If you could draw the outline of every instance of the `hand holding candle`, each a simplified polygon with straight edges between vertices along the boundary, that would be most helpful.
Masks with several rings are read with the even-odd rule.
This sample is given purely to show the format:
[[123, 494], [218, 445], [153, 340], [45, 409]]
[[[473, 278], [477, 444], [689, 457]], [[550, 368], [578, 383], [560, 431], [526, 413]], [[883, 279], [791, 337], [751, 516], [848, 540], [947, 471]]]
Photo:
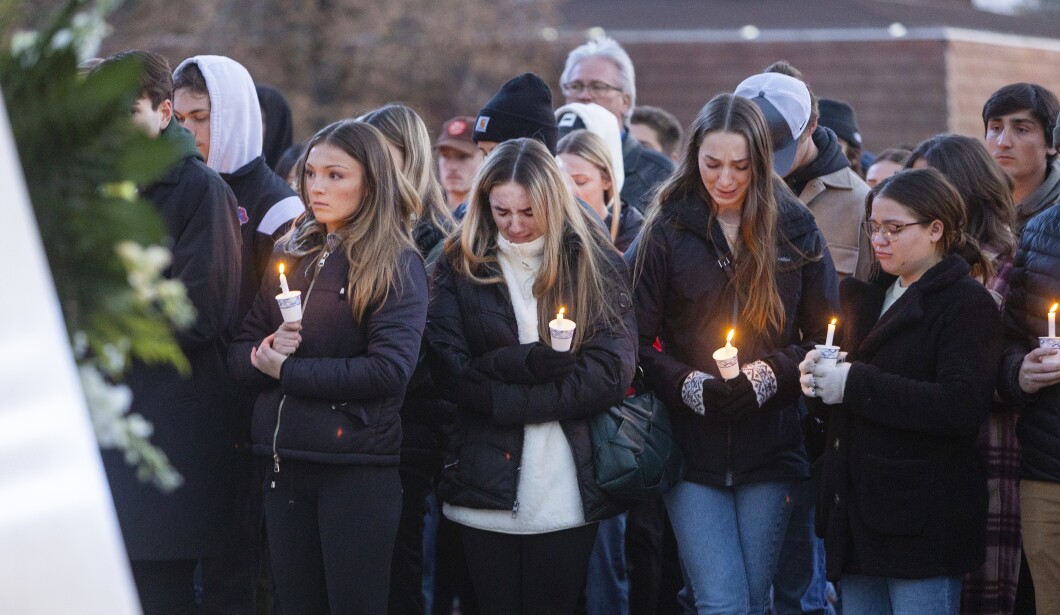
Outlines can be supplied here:
[[555, 318], [549, 324], [549, 328], [552, 348], [556, 351], [563, 352], [569, 351], [570, 349], [576, 325], [573, 321], [564, 317], [565, 311], [565, 307], [561, 307]]
[[828, 366], [835, 366], [839, 356], [839, 347], [833, 345], [835, 331], [837, 319], [833, 318], [827, 327], [826, 341], [824, 345], [816, 344], [815, 348], [821, 351], [821, 364]]
[[279, 263], [279, 281], [282, 292], [276, 296], [276, 299], [282, 315], [284, 322], [299, 322], [302, 318], [301, 291], [290, 291], [286, 277], [284, 273], [285, 269], [285, 264]]
[[724, 347], [720, 348], [713, 353], [713, 357], [717, 364], [721, 375], [724, 380], [729, 380], [738, 376], [740, 372], [738, 357], [738, 349], [731, 344], [736, 330], [731, 329], [726, 338], [726, 343]]

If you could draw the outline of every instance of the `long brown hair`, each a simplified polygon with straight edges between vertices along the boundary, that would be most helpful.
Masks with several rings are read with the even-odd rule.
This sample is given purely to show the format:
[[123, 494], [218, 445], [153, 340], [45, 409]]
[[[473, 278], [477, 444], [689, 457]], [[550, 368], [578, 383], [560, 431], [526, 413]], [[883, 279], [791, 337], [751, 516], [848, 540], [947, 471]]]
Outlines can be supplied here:
[[977, 240], [980, 246], [998, 254], [994, 257], [986, 259], [972, 267], [972, 275], [985, 281], [996, 275], [999, 264], [1015, 256], [1017, 239], [1013, 230], [1015, 223], [1015, 207], [1012, 197], [1012, 180], [988, 152], [979, 140], [961, 135], [943, 134], [920, 142], [906, 160], [903, 167], [911, 170], [919, 159], [941, 172], [958, 192], [966, 208], [967, 220], [966, 232]]
[[559, 140], [557, 144], [557, 154], [570, 154], [578, 156], [596, 167], [611, 184], [610, 189], [604, 190], [604, 198], [605, 206], [611, 211], [611, 224], [609, 229], [612, 243], [617, 239], [620, 228], [620, 222], [622, 203], [616, 188], [615, 171], [608, 148], [601, 137], [585, 129], [578, 129], [569, 133]]
[[913, 213], [918, 222], [940, 221], [944, 228], [939, 247], [942, 256], [957, 254], [973, 267], [986, 260], [977, 240], [967, 232], [967, 213], [959, 192], [940, 171], [931, 167], [918, 169], [904, 170], [881, 182], [871, 190], [866, 198], [866, 219], [870, 218], [872, 203], [876, 198], [888, 198], [898, 203]]
[[364, 188], [361, 203], [335, 234], [349, 262], [347, 287], [353, 316], [356, 321], [361, 322], [369, 308], [383, 304], [393, 287], [400, 292], [405, 272], [399, 271], [400, 255], [405, 249], [416, 250], [410, 231], [410, 219], [420, 207], [417, 196], [409, 182], [398, 172], [382, 134], [369, 124], [352, 120], [343, 120], [331, 124], [321, 130], [310, 140], [297, 168], [302, 201], [306, 204], [304, 213], [296, 220], [292, 229], [278, 242], [286, 253], [297, 256], [323, 252], [328, 243], [328, 235], [325, 225], [317, 221], [311, 207], [305, 173], [306, 160], [315, 146], [326, 144], [340, 149], [360, 164], [363, 171]]
[[422, 210], [417, 212], [417, 218], [428, 219], [433, 225], [444, 233], [451, 231], [456, 224], [445, 202], [441, 186], [435, 175], [436, 166], [433, 161], [430, 138], [426, 126], [419, 115], [411, 108], [403, 104], [391, 103], [369, 112], [358, 119], [377, 128], [388, 142], [402, 153], [404, 160], [402, 171], [415, 190], [422, 204]]
[[[527, 191], [533, 215], [543, 232], [544, 244], [542, 263], [533, 283], [532, 292], [537, 301], [538, 327], [541, 339], [549, 339], [548, 323], [559, 306], [566, 306], [571, 318], [581, 323], [602, 323], [613, 330], [625, 330], [622, 318], [616, 307], [620, 293], [628, 291], [626, 279], [613, 262], [614, 249], [598, 222], [589, 217], [593, 215], [579, 205], [568, 187], [554, 158], [540, 141], [522, 138], [503, 142], [493, 150], [475, 176], [469, 197], [467, 213], [460, 230], [448, 239], [445, 246], [446, 255], [456, 272], [480, 284], [504, 283], [503, 276], [495, 272], [491, 275], [485, 266], [497, 263], [497, 238], [499, 231], [491, 213], [489, 195], [493, 187], [514, 182]], [[588, 326], [580, 326], [576, 328], [572, 347], [576, 347], [584, 341]]]
[[[730, 282], [740, 303], [743, 317], [749, 324], [761, 330], [769, 328], [778, 331], [783, 330], [785, 315], [776, 280], [778, 206], [774, 194], [774, 177], [770, 133], [761, 111], [750, 100], [725, 93], [715, 96], [700, 111], [690, 130], [683, 155], [675, 172], [660, 188], [650, 207], [641, 234], [642, 238], [649, 237], [654, 226], [665, 223], [665, 210], [686, 199], [694, 198], [702, 202], [707, 209], [708, 232], [718, 210], [703, 182], [699, 165], [699, 150], [704, 138], [712, 132], [727, 132], [741, 135], [747, 141], [751, 172], [751, 179], [740, 214], [740, 240], [743, 246], [735, 260], [733, 277]], [[641, 241], [635, 272], [638, 276], [649, 241]]]

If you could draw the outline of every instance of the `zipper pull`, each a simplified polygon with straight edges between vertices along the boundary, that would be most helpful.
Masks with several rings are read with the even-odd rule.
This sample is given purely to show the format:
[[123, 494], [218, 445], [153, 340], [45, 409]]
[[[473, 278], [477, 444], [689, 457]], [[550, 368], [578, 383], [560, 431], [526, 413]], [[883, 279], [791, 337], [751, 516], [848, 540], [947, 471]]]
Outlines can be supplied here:
[[278, 455], [279, 454], [274, 454], [274, 473], [279, 473], [280, 471], [280, 459]]
[[515, 500], [513, 504], [512, 513], [512, 517], [514, 520], [517, 516], [517, 513], [519, 508], [519, 504], [518, 500]]

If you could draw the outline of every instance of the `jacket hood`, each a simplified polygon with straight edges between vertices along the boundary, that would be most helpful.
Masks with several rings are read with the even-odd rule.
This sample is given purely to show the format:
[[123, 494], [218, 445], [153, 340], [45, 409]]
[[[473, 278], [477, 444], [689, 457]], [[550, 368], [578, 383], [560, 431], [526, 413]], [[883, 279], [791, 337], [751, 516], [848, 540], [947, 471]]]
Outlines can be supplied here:
[[1018, 226], [1022, 228], [1028, 221], [1046, 208], [1060, 201], [1060, 158], [1056, 158], [1047, 168], [1046, 176], [1042, 184], [1033, 192], [1017, 205]]
[[595, 103], [571, 103], [558, 108], [555, 113], [557, 121], [561, 121], [567, 113], [572, 113], [582, 120], [586, 129], [600, 137], [608, 148], [614, 170], [614, 193], [620, 193], [623, 187], [625, 178], [625, 168], [623, 156], [623, 145], [618, 120], [610, 111]]
[[796, 194], [800, 194], [810, 180], [830, 174], [850, 166], [836, 135], [831, 129], [819, 125], [811, 137], [818, 151], [817, 157], [806, 166], [794, 170], [785, 178], [788, 185]]
[[248, 71], [238, 62], [224, 56], [202, 55], [189, 58], [176, 67], [175, 74], [188, 64], [196, 64], [204, 77], [210, 99], [210, 148], [207, 163], [209, 167], [220, 173], [232, 173], [261, 155], [263, 146], [261, 112], [255, 85]]
[[263, 84], [256, 87], [260, 107], [264, 112], [265, 133], [263, 137], [263, 154], [269, 167], [275, 170], [276, 166], [286, 150], [292, 145], [293, 139], [292, 113], [289, 104], [281, 92], [273, 86]]
[[175, 118], [172, 118], [166, 128], [161, 133], [159, 137], [173, 143], [178, 147], [179, 156], [178, 160], [183, 161], [189, 158], [196, 158], [201, 161], [203, 161], [201, 153], [196, 146], [194, 136], [186, 129], [177, 122]]

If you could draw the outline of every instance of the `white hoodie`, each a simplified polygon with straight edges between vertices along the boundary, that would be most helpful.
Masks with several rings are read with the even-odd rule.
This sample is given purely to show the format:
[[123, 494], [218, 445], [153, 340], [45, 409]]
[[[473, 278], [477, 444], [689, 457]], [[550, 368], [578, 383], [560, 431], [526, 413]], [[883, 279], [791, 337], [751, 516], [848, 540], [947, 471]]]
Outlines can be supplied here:
[[178, 73], [185, 65], [193, 63], [197, 65], [205, 80], [210, 98], [210, 147], [207, 165], [219, 173], [232, 173], [238, 170], [262, 154], [263, 141], [261, 112], [255, 85], [250, 73], [239, 63], [227, 57], [211, 55], [201, 55], [185, 59], [173, 73]]
[[614, 114], [596, 103], [569, 103], [556, 110], [555, 115], [558, 122], [566, 113], [573, 113], [579, 117], [585, 125], [586, 129], [600, 137], [607, 146], [612, 160], [615, 189], [616, 194], [621, 192], [624, 183], [625, 173], [620, 126]]

